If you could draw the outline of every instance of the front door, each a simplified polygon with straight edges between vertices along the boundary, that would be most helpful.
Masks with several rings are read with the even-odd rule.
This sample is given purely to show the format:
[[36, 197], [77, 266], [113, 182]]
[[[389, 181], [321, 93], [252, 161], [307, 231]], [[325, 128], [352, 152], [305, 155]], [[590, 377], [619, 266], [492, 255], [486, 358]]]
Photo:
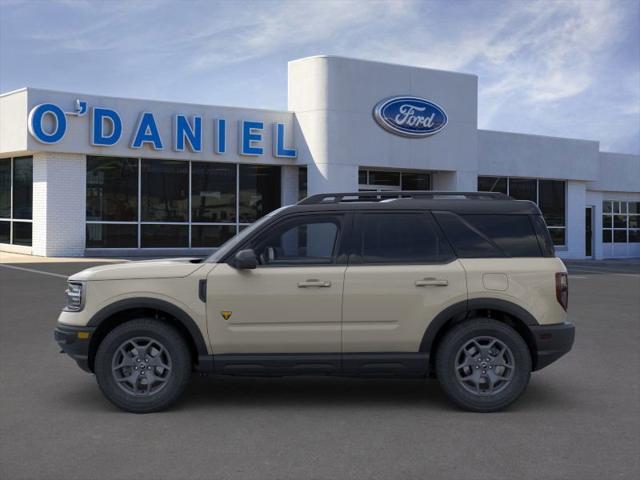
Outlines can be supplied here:
[[593, 209], [592, 205], [585, 208], [585, 257], [593, 257]]
[[227, 264], [217, 264], [207, 278], [207, 310], [208, 332], [215, 354], [330, 353], [340, 353], [342, 292], [346, 266], [338, 261], [341, 233], [344, 229], [345, 215], [307, 214], [286, 218], [241, 248], [253, 248], [259, 260], [258, 268], [251, 270], [238, 270]]
[[423, 336], [430, 321], [447, 306], [467, 299], [465, 271], [442, 236], [430, 213], [421, 212], [376, 213], [370, 212], [357, 215], [354, 235], [356, 252], [351, 258], [345, 277], [345, 286], [343, 302], [343, 324], [342, 345], [344, 354], [368, 352], [394, 352], [417, 353]]

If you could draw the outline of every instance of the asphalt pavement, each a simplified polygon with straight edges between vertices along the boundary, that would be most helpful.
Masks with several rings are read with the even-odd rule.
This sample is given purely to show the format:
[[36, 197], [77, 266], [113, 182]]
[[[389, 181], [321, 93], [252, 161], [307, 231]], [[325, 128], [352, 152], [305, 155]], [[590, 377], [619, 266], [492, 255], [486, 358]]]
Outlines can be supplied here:
[[40, 263], [0, 264], [0, 479], [8, 479], [391, 479], [640, 479], [640, 262], [626, 262], [577, 262], [570, 265], [570, 318], [577, 326], [575, 349], [558, 362], [534, 374], [526, 394], [508, 411], [492, 414], [477, 414], [460, 411], [446, 401], [436, 381], [321, 378], [242, 378], [196, 377], [179, 403], [169, 411], [146, 415], [126, 414], [115, 408], [101, 395], [93, 376], [83, 372], [65, 355], [60, 355], [51, 335], [62, 303], [66, 276], [94, 264], [77, 263]]

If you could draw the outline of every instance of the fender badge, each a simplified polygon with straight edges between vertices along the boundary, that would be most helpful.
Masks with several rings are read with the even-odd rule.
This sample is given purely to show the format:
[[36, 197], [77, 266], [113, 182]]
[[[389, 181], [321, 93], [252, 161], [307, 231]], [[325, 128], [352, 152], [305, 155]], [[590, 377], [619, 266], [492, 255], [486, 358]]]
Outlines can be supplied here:
[[231, 311], [221, 311], [220, 313], [224, 320], [228, 320], [231, 317], [232, 313]]

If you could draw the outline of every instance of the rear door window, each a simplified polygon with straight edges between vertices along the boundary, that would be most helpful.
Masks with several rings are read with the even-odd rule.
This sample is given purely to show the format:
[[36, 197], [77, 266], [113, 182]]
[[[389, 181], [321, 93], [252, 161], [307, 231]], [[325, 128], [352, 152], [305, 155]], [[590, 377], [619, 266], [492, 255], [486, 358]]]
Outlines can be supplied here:
[[455, 258], [451, 248], [430, 215], [423, 212], [390, 212], [388, 213], [365, 213], [358, 215], [357, 219], [355, 236], [356, 240], [356, 251], [361, 262], [365, 264], [402, 264], [445, 263]]

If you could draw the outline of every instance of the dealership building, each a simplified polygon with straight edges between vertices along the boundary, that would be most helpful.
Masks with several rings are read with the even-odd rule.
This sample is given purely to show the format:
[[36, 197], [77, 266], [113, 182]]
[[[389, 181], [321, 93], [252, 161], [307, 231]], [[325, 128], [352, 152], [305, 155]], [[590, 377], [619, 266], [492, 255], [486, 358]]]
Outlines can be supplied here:
[[314, 193], [372, 190], [496, 191], [539, 204], [560, 257], [568, 258], [640, 257], [640, 156], [601, 152], [598, 140], [580, 140], [478, 129], [478, 78], [473, 75], [329, 56], [316, 56], [288, 63], [288, 111], [274, 111], [99, 96], [28, 88], [0, 95], [0, 250], [47, 256], [204, 254], [265, 214]]

